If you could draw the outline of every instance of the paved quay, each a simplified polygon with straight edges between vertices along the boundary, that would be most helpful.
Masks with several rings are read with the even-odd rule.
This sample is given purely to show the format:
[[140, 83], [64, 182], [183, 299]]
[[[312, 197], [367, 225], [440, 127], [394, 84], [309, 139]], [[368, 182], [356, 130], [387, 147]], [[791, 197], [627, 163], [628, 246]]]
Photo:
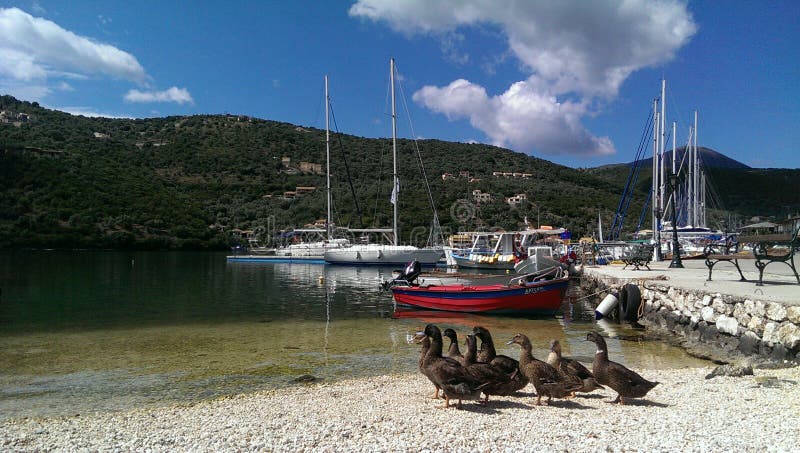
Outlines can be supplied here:
[[[708, 271], [704, 260], [683, 260], [684, 269], [669, 268], [670, 260], [649, 263], [650, 269], [634, 270], [631, 265], [626, 269], [620, 264], [584, 266], [584, 273], [594, 277], [619, 280], [621, 284], [628, 282], [660, 280], [672, 287], [690, 290], [697, 290], [706, 293], [718, 293], [738, 297], [780, 302], [787, 306], [800, 306], [800, 287], [789, 266], [782, 263], [774, 263], [767, 266], [764, 273], [764, 286], [756, 286], [758, 273], [753, 260], [741, 260], [739, 264], [747, 281], [740, 281], [740, 277], [735, 267], [728, 263], [718, 263], [714, 268], [711, 281], [707, 281]], [[800, 266], [800, 257], [796, 256], [795, 262]]]

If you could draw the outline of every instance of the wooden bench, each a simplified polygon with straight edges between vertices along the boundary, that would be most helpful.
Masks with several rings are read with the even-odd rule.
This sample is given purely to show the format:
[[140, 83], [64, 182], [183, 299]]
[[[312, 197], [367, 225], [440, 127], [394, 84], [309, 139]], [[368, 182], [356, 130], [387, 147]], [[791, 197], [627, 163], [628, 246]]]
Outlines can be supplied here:
[[[728, 241], [724, 243], [712, 244], [705, 248], [706, 259], [705, 263], [709, 270], [708, 281], [711, 281], [713, 267], [720, 262], [729, 262], [735, 266], [740, 275], [740, 281], [747, 281], [742, 272], [738, 261], [743, 259], [750, 260], [755, 260], [755, 265], [759, 272], [758, 286], [763, 286], [763, 273], [767, 265], [776, 262], [782, 262], [790, 266], [799, 285], [800, 279], [794, 261], [795, 252], [800, 249], [800, 227], [792, 234], [774, 234], [754, 236], [745, 236], [739, 237], [736, 243]], [[750, 251], [743, 250], [744, 245], [749, 245]]]
[[640, 270], [640, 267], [643, 266], [650, 270], [649, 263], [652, 259], [653, 251], [653, 246], [649, 244], [638, 244], [631, 247], [628, 252], [620, 258], [626, 265], [622, 268], [625, 269], [630, 265], [634, 265], [634, 270]]

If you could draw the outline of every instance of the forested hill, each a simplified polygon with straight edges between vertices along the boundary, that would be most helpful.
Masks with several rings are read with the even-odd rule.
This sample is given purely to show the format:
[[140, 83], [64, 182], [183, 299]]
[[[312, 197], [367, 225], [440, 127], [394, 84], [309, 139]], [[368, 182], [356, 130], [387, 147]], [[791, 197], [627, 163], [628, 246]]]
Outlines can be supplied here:
[[[50, 110], [3, 95], [0, 104], [0, 248], [41, 247], [68, 248], [221, 249], [231, 244], [234, 230], [254, 230], [266, 237], [281, 229], [305, 226], [325, 217], [325, 134], [322, 130], [234, 115], [206, 115], [142, 119], [88, 118]], [[599, 209], [608, 219], [616, 207], [625, 179], [585, 170], [573, 169], [493, 146], [425, 140], [418, 143], [444, 233], [462, 230], [522, 227], [525, 216], [530, 222], [567, 227], [576, 234], [592, 233]], [[334, 134], [331, 148], [334, 219], [339, 226], [364, 227], [388, 227], [391, 220], [391, 141]], [[402, 241], [420, 243], [426, 239], [432, 216], [413, 141], [399, 140], [401, 190], [400, 211]], [[477, 189], [492, 199], [477, 204], [472, 194]], [[517, 205], [509, 206], [507, 198], [525, 194]], [[645, 196], [641, 196], [630, 209], [638, 214]]]

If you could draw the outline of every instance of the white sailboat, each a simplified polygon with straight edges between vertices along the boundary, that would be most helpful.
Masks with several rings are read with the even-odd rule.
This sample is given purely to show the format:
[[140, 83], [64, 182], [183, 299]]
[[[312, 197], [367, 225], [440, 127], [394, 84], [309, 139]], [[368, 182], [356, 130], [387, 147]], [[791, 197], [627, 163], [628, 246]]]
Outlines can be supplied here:
[[[327, 74], [324, 79], [325, 85], [326, 142], [326, 173], [327, 177], [326, 196], [327, 213], [325, 229], [295, 229], [294, 232], [302, 239], [300, 243], [291, 244], [276, 250], [274, 255], [286, 257], [297, 257], [322, 259], [326, 251], [350, 246], [350, 240], [343, 238], [333, 238], [331, 214], [330, 147], [330, 115], [329, 111], [330, 103], [328, 88], [328, 79]], [[319, 240], [306, 240], [310, 237], [314, 237]]]
[[391, 87], [393, 162], [393, 188], [391, 201], [394, 205], [393, 212], [392, 244], [359, 244], [325, 251], [324, 256], [326, 263], [335, 264], [360, 265], [404, 265], [414, 260], [418, 261], [424, 266], [434, 266], [444, 255], [443, 248], [420, 248], [409, 245], [399, 245], [398, 238], [399, 179], [397, 169], [397, 141], [395, 97], [395, 79], [394, 59], [390, 59]]

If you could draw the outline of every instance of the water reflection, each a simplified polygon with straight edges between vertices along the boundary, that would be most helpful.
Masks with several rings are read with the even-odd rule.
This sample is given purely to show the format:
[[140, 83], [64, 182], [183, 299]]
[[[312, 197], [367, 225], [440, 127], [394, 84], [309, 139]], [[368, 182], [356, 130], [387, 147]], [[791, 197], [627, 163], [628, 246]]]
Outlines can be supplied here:
[[[26, 254], [0, 254], [0, 279], [3, 289], [0, 322], [0, 417], [55, 415], [189, 401], [288, 385], [293, 378], [307, 373], [326, 380], [417, 371], [418, 346], [405, 343], [405, 337], [431, 322], [455, 329], [461, 338], [477, 324], [490, 329], [499, 353], [515, 357], [520, 350], [504, 343], [518, 331], [530, 336], [536, 357], [545, 358], [550, 339], [560, 339], [565, 354], [591, 363], [595, 345], [585, 341], [586, 331], [604, 328], [593, 321], [593, 307], [571, 288], [557, 317], [542, 319], [435, 312], [397, 312], [390, 292], [380, 291], [379, 282], [392, 277], [393, 268], [327, 266], [312, 264], [225, 263], [224, 255], [208, 253], [31, 252]], [[606, 326], [611, 359], [636, 367], [655, 368], [701, 364], [679, 350], [662, 344], [621, 341], [613, 337], [636, 333], [623, 326]]]

